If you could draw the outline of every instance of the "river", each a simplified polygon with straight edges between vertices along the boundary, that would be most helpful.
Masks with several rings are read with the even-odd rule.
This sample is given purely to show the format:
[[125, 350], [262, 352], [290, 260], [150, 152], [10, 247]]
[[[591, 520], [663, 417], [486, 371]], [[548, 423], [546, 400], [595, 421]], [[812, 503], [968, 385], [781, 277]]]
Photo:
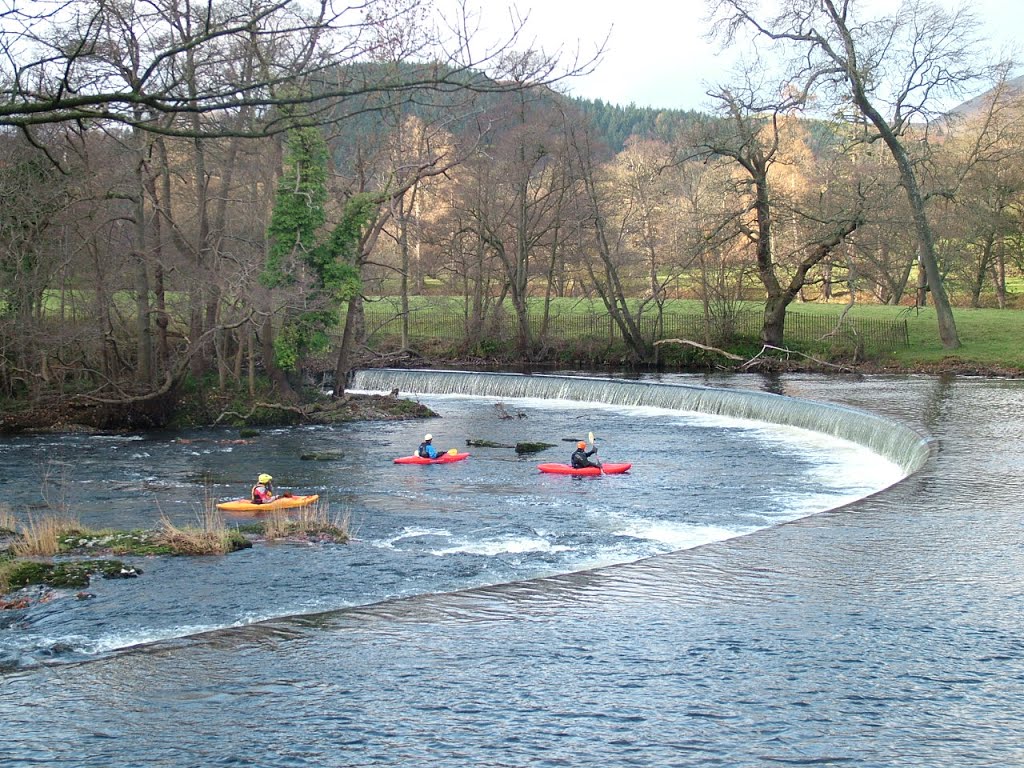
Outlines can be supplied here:
[[[145, 559], [138, 580], [94, 583], [92, 600], [65, 598], [1, 619], [0, 753], [9, 765], [510, 766], [561, 765], [1007, 765], [1021, 763], [1024, 666], [1021, 662], [1021, 382], [965, 378], [784, 376], [779, 378], [671, 376], [661, 382], [785, 395], [850, 410], [907, 426], [930, 445], [924, 464], [905, 480], [899, 462], [832, 435], [726, 416], [637, 405], [421, 393], [441, 420], [269, 431], [241, 445], [227, 429], [175, 434], [20, 438], [0, 444], [0, 470], [14, 511], [33, 509], [42, 496], [67, 498], [84, 524], [132, 527], [192, 517], [205, 495], [227, 498], [262, 471], [272, 471], [280, 487], [321, 493], [351, 521], [356, 538], [349, 545], [270, 545], [220, 558]], [[547, 440], [558, 447], [530, 459], [506, 449], [474, 449], [465, 463], [428, 467], [393, 466], [389, 458], [409, 452], [428, 429], [442, 448], [468, 439]], [[569, 456], [571, 438], [595, 431], [603, 459], [633, 461], [629, 475], [582, 479], [539, 475], [534, 464]], [[344, 451], [338, 462], [301, 461], [308, 450]]]

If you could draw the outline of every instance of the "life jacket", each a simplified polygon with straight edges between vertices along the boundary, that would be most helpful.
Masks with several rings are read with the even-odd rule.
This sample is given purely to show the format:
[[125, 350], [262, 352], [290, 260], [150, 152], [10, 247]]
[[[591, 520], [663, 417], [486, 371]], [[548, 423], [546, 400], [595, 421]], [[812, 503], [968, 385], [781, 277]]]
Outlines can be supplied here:
[[596, 450], [587, 451], [584, 449], [578, 449], [571, 454], [570, 465], [574, 468], [584, 468], [590, 466], [594, 466], [589, 460], [589, 458]]
[[251, 491], [251, 498], [254, 503], [259, 504], [268, 501], [272, 498], [272, 491], [262, 484], [256, 484]]

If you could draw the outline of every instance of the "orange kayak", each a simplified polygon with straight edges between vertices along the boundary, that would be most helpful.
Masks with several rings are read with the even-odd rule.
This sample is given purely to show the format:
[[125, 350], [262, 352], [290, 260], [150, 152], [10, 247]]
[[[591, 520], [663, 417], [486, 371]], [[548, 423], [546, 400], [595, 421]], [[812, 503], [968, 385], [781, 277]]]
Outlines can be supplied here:
[[278, 496], [271, 501], [258, 504], [254, 503], [249, 499], [239, 499], [216, 504], [217, 509], [232, 512], [260, 513], [307, 506], [316, 502], [319, 498], [318, 494], [298, 495]]

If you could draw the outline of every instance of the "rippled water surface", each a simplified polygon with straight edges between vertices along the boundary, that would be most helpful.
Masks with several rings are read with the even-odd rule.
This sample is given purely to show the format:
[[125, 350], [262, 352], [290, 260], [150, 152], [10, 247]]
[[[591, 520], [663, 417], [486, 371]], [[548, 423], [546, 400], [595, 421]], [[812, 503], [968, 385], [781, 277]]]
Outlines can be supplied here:
[[[714, 386], [762, 388], [852, 406], [897, 419], [934, 435], [938, 450], [925, 468], [904, 482], [834, 511], [807, 516], [823, 499], [862, 495], [870, 484], [886, 485], [893, 467], [848, 446], [796, 433], [692, 416], [509, 402], [525, 419], [497, 420], [493, 401], [429, 400], [444, 417], [429, 427], [437, 436], [538, 439], [598, 432], [604, 457], [636, 462], [630, 476], [585, 481], [537, 475], [532, 461], [481, 449], [460, 466], [398, 468], [388, 460], [416, 443], [421, 423], [278, 435], [275, 474], [300, 490], [322, 490], [351, 514], [359, 536], [346, 548], [277, 546], [207, 562], [175, 560], [156, 565], [134, 582], [107, 582], [94, 602], [54, 605], [0, 631], [9, 655], [28, 657], [0, 678], [0, 751], [16, 765], [659, 765], [1015, 765], [1024, 759], [1024, 666], [1021, 662], [1022, 543], [1020, 382], [914, 377], [863, 379], [714, 379]], [[184, 516], [203, 484], [224, 495], [261, 468], [250, 446], [228, 446], [205, 432], [188, 462], [174, 463], [182, 447], [165, 436], [116, 447], [134, 458], [120, 465], [75, 449], [74, 481], [116, 490], [82, 522]], [[284, 459], [296, 448], [345, 449], [344, 484], [328, 478], [338, 467]], [[131, 636], [132, 627], [178, 638], [121, 651], [90, 648], [88, 643]], [[47, 661], [38, 645], [76, 625], [84, 640], [75, 650]], [[2, 446], [0, 467], [33, 466], [28, 443]], [[279, 619], [195, 635], [179, 631], [190, 616], [200, 628], [244, 623], [262, 610]], [[148, 511], [120, 501], [126, 492], [148, 500]]]
[[[0, 657], [9, 667], [80, 659], [141, 643], [280, 617], [564, 573], [635, 560], [749, 532], [844, 503], [896, 481], [902, 473], [895, 466], [860, 447], [808, 431], [648, 407], [623, 408], [564, 401], [436, 396], [424, 398], [443, 418], [427, 424], [444, 446], [482, 438], [506, 448], [473, 448], [470, 460], [445, 466], [395, 466], [392, 457], [407, 454], [423, 435], [422, 422], [381, 423], [333, 428], [272, 429], [249, 441], [239, 441], [234, 430], [107, 436], [66, 435], [14, 439], [0, 445], [0, 476], [17, 479], [5, 497], [28, 518], [34, 503], [62, 499], [88, 528], [155, 528], [166, 518], [180, 525], [196, 523], [205, 498], [223, 499], [247, 489], [256, 473], [272, 469], [280, 488], [321, 494], [336, 518], [347, 518], [356, 538], [348, 545], [287, 543], [265, 544], [227, 557], [131, 559], [144, 575], [138, 580], [93, 583], [89, 605], [63, 598], [5, 618], [10, 631], [0, 637]], [[629, 458], [637, 467], [622, 477], [575, 478], [538, 473], [537, 460], [566, 460], [577, 438], [597, 429], [600, 456]], [[553, 442], [541, 459], [517, 455], [510, 445], [523, 440]], [[331, 453], [336, 461], [302, 461], [310, 452]]]

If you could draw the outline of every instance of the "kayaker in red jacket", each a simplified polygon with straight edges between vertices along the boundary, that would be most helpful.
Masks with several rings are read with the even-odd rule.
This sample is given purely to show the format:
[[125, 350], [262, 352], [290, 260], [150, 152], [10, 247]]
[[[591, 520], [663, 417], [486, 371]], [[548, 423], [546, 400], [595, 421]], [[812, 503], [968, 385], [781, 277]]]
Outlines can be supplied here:
[[268, 503], [274, 499], [274, 494], [272, 484], [273, 477], [268, 474], [263, 473], [258, 476], [258, 480], [257, 484], [253, 486], [251, 493], [252, 502], [256, 504]]

